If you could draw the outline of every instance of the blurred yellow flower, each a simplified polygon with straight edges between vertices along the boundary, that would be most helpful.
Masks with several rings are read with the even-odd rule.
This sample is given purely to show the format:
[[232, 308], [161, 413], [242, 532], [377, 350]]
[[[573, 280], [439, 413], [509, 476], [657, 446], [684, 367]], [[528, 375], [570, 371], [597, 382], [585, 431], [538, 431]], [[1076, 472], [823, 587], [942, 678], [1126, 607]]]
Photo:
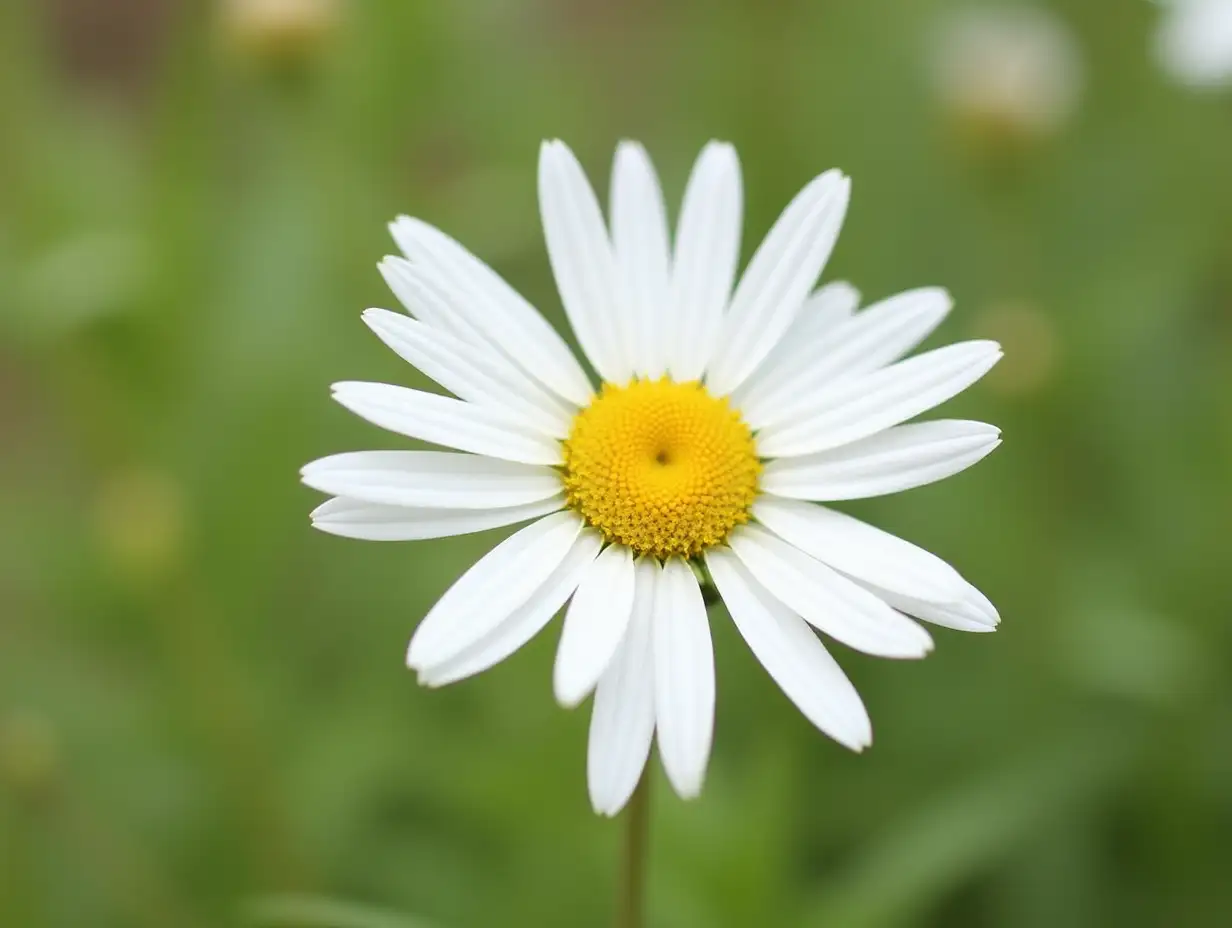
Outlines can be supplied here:
[[154, 469], [136, 468], [121, 471], [104, 480], [98, 492], [94, 507], [94, 524], [99, 546], [106, 561], [118, 577], [126, 582], [141, 584], [163, 577], [177, 562], [183, 549], [185, 521], [183, 495], [180, 486], [170, 475]]
[[990, 374], [986, 382], [989, 389], [1007, 396], [1017, 396], [1031, 393], [1044, 387], [1055, 373], [1059, 350], [1056, 326], [1045, 310], [1030, 301], [1003, 301], [988, 307], [976, 316], [974, 325], [978, 331], [1013, 347], [1013, 351]]
[[275, 65], [295, 65], [314, 55], [336, 27], [340, 17], [340, 0], [222, 0], [221, 17], [225, 37], [241, 51], [264, 63]]

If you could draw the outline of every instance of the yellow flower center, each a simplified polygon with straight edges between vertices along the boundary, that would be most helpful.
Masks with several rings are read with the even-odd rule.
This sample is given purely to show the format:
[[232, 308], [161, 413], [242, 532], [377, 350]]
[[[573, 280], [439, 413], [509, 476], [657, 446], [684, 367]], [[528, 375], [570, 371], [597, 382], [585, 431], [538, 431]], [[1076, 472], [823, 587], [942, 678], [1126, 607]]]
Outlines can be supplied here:
[[627, 545], [637, 554], [666, 558], [675, 555], [690, 557], [723, 541], [734, 527], [747, 521], [756, 493], [761, 466], [750, 430], [727, 400], [711, 397], [699, 382], [676, 383], [664, 378], [656, 381], [638, 379], [623, 387], [606, 384], [591, 403], [577, 414], [564, 447], [564, 481], [568, 504], [611, 541]]

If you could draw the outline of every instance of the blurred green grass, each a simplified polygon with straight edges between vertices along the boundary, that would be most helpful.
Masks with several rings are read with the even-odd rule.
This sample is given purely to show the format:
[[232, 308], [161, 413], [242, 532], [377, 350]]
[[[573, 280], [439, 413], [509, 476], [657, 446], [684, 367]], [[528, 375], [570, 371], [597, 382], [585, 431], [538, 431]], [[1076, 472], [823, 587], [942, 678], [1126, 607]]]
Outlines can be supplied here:
[[619, 826], [591, 816], [584, 790], [586, 712], [562, 713], [550, 699], [551, 633], [493, 672], [445, 691], [420, 691], [400, 662], [407, 637], [431, 601], [501, 533], [412, 545], [368, 545], [311, 534], [297, 467], [328, 452], [396, 444], [328, 402], [328, 383], [353, 377], [424, 385], [359, 325], [364, 306], [393, 304], [373, 266], [391, 247], [383, 223], [405, 211], [455, 233], [561, 324], [538, 226], [533, 173], [540, 138], [566, 138], [602, 187], [617, 138], [646, 141], [676, 201], [694, 153], [712, 136], [736, 142], [746, 174], [746, 256], [790, 195], [817, 171], [836, 164], [855, 178], [852, 212], [827, 276], [851, 278], [870, 299], [923, 283], [949, 286], [958, 304], [936, 341], [980, 335], [1005, 341], [1005, 367], [948, 411], [1000, 424], [1006, 445], [977, 469], [946, 483], [850, 508], [946, 557], [994, 598], [1005, 620], [994, 637], [938, 633], [937, 653], [917, 665], [839, 655], [871, 708], [878, 744], [857, 758], [818, 735], [785, 701], [724, 621], [715, 623], [720, 697], [716, 746], [704, 798], [685, 805], [661, 788], [654, 814], [650, 923], [663, 926], [1224, 925], [1232, 911], [1232, 656], [1228, 529], [1232, 508], [1232, 107], [1167, 86], [1146, 54], [1156, 11], [1147, 3], [1054, 2], [1082, 47], [1088, 79], [1080, 111], [1060, 135], [1005, 160], [965, 146], [928, 92], [925, 45], [942, 0], [718, 2], [352, 2], [304, 45], [238, 45], [211, 3], [117, 0], [103, 16], [87, 2], [18, 0], [0, 7], [0, 844], [0, 924], [7, 926], [194, 926], [238, 924], [251, 898], [301, 892], [424, 917], [445, 926], [606, 924]]

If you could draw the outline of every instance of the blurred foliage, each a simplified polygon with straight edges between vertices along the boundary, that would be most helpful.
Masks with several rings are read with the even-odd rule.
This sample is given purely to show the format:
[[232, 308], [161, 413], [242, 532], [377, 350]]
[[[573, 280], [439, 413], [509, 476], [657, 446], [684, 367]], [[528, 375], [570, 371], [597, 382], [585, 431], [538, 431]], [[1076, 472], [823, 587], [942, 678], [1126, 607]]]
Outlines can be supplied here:
[[712, 136], [736, 142], [747, 177], [746, 255], [793, 192], [819, 170], [838, 164], [856, 179], [852, 211], [827, 277], [848, 277], [873, 299], [913, 285], [944, 283], [958, 303], [936, 342], [978, 335], [1005, 341], [1005, 366], [947, 411], [1001, 424], [1006, 445], [973, 471], [946, 483], [850, 508], [948, 558], [998, 602], [1005, 620], [994, 637], [939, 632], [936, 654], [908, 665], [839, 654], [870, 706], [879, 743], [856, 757], [817, 734], [783, 698], [724, 619], [714, 623], [720, 686], [716, 749], [703, 799], [683, 804], [660, 784], [653, 811], [652, 926], [1210, 926], [1232, 918], [1232, 589], [1228, 561], [1232, 492], [1232, 105], [1168, 86], [1147, 53], [1158, 10], [1146, 2], [1056, 1], [1084, 60], [1085, 88], [1072, 120], [1050, 137], [1004, 145], [957, 125], [930, 90], [928, 37], [954, 4], [942, 1], [356, 0], [305, 4], [292, 27], [189, 0], [14, 0], [0, 5], [0, 918], [5, 927], [245, 925], [254, 911], [275, 924], [602, 925], [608, 920], [619, 826], [591, 815], [584, 788], [586, 710], [566, 714], [550, 698], [551, 633], [486, 676], [438, 692], [421, 691], [400, 662], [409, 632], [432, 601], [495, 537], [373, 546], [310, 533], [297, 467], [329, 452], [396, 444], [328, 402], [328, 383], [353, 377], [424, 385], [358, 323], [365, 305], [392, 305], [373, 264], [391, 248], [383, 223], [406, 211], [455, 233], [561, 323], [538, 226], [534, 177], [539, 139], [566, 138], [603, 186], [616, 139], [645, 140], [676, 200], [695, 152]]

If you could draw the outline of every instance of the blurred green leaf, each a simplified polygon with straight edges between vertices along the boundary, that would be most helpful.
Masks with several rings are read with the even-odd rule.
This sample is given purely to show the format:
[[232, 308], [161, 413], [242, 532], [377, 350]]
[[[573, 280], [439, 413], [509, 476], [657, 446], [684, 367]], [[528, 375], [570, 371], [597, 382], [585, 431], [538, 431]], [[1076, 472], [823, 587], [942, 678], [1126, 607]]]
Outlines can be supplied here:
[[996, 866], [1016, 845], [1057, 819], [1084, 796], [1100, 789], [1111, 776], [1123, 774], [1129, 746], [1122, 735], [1096, 730], [1034, 758], [1028, 758], [987, 779], [973, 781], [897, 822], [838, 876], [824, 882], [817, 894], [819, 900], [804, 925], [820, 928], [837, 924], [849, 928], [880, 928], [908, 924], [972, 875]]

